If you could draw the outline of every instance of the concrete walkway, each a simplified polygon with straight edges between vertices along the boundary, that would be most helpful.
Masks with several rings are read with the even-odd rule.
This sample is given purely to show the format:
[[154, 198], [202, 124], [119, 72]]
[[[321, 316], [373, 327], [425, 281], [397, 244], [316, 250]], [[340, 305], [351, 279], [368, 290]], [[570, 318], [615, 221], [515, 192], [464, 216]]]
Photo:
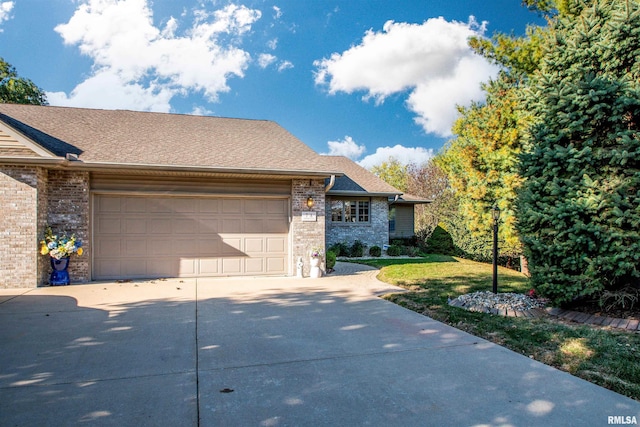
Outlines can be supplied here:
[[335, 274], [321, 279], [269, 278], [166, 280], [125, 283], [106, 283], [25, 290], [0, 290], [0, 426], [108, 425], [113, 426], [460, 426], [604, 426], [622, 416], [640, 418], [639, 403], [376, 297], [392, 288], [375, 280], [375, 270], [340, 263]]

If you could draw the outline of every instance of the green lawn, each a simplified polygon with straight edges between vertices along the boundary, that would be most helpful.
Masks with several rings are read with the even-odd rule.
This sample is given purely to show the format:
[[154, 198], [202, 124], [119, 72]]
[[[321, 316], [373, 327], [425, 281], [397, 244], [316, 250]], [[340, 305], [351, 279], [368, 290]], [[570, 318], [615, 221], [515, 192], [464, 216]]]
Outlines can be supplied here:
[[[511, 318], [467, 311], [449, 306], [446, 300], [470, 292], [492, 290], [492, 265], [441, 255], [430, 255], [424, 258], [402, 259], [382, 259], [358, 261], [381, 269], [378, 279], [409, 289], [409, 293], [385, 295], [386, 299], [445, 323], [496, 343], [587, 380], [640, 401], [640, 334], [565, 323], [552, 318]], [[530, 288], [527, 278], [518, 272], [499, 268], [499, 292], [526, 293]]]

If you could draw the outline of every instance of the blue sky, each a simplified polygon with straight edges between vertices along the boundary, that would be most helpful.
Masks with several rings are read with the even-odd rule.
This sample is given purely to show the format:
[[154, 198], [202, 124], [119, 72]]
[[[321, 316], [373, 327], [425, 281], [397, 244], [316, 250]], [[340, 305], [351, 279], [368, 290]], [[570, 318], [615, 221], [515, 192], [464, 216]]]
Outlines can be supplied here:
[[112, 109], [140, 110], [274, 120], [319, 153], [347, 155], [367, 168], [392, 156], [404, 162], [423, 162], [440, 149], [450, 137], [450, 127], [456, 115], [455, 106], [483, 100], [479, 84], [497, 73], [497, 69], [470, 51], [465, 42], [470, 35], [490, 36], [497, 31], [522, 35], [528, 23], [542, 23], [516, 0], [250, 0], [237, 2], [200, 0], [0, 0], [0, 56], [17, 68], [19, 75], [29, 78], [46, 91], [51, 105]]

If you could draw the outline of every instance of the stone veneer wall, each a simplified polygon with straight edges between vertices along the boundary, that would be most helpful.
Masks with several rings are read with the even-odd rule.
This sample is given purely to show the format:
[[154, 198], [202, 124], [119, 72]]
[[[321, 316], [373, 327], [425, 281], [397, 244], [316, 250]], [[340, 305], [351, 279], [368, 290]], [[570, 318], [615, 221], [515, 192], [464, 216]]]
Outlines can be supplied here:
[[51, 226], [54, 232], [65, 232], [69, 235], [73, 234], [83, 243], [83, 256], [72, 255], [69, 267], [70, 278], [72, 283], [90, 282], [90, 262], [91, 252], [89, 223], [90, 219], [90, 209], [89, 205], [90, 195], [90, 180], [88, 172], [84, 172], [64, 170], [50, 170], [48, 176], [48, 195], [47, 224]]
[[[324, 208], [325, 202], [324, 183], [324, 179], [294, 179], [292, 182], [292, 212], [291, 233], [293, 241], [292, 244], [292, 256], [291, 265], [293, 268], [293, 275], [296, 275], [297, 262], [299, 257], [302, 257], [304, 263], [303, 274], [306, 278], [310, 273], [309, 252], [313, 249], [318, 248], [324, 250], [325, 246], [325, 212]], [[317, 218], [316, 222], [303, 222], [301, 213], [304, 211], [311, 211], [316, 212]], [[314, 200], [314, 204], [313, 208], [309, 209], [306, 203], [310, 195]]]
[[[389, 237], [388, 214], [389, 213], [388, 200], [386, 197], [372, 197], [370, 207], [370, 223], [331, 223], [331, 196], [327, 196], [326, 209], [326, 243], [327, 247], [343, 242], [351, 245], [355, 240], [359, 240], [369, 247], [376, 245], [381, 247], [389, 242]], [[337, 197], [337, 199], [343, 199], [343, 197]]]
[[0, 169], [0, 204], [2, 211], [2, 222], [0, 226], [0, 238], [5, 246], [3, 261], [0, 265], [0, 288], [13, 288], [34, 287], [38, 284], [39, 260], [38, 248], [39, 234], [38, 225], [41, 220], [38, 209], [38, 200], [42, 198], [46, 199], [46, 171], [39, 167], [3, 165]]

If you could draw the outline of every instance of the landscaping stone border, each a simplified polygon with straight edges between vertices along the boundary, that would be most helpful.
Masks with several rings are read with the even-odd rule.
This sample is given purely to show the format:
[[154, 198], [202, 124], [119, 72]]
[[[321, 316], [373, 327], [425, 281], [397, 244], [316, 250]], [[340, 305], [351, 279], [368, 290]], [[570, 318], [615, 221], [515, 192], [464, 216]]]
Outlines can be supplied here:
[[508, 317], [518, 317], [537, 318], [547, 316], [556, 317], [563, 320], [579, 323], [597, 326], [604, 326], [633, 332], [640, 333], [640, 320], [624, 319], [596, 315], [552, 307], [553, 308], [535, 308], [523, 311], [506, 308], [488, 308], [481, 305], [466, 305], [455, 299], [449, 301], [449, 305], [470, 311], [486, 313]]

